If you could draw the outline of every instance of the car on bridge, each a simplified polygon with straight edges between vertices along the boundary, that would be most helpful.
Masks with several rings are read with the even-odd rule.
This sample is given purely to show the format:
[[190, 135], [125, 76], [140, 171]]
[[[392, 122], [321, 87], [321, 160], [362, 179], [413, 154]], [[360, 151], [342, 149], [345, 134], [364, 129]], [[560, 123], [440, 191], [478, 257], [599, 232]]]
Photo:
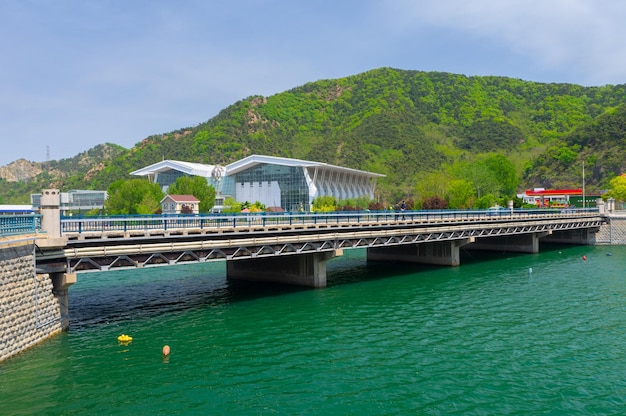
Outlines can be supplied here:
[[497, 216], [506, 215], [511, 213], [511, 210], [503, 207], [501, 206], [496, 205], [491, 207], [487, 209], [487, 214], [491, 216]]

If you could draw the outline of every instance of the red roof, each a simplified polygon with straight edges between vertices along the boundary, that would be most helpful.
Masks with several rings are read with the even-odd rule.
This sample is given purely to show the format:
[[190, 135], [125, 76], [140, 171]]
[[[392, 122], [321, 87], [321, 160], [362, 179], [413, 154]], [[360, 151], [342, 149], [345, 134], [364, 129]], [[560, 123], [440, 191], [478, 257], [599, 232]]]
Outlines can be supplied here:
[[526, 193], [527, 196], [543, 196], [566, 195], [582, 195], [582, 189], [552, 189], [548, 190], [527, 190]]
[[191, 195], [167, 195], [166, 198], [169, 198], [175, 202], [179, 203], [190, 202], [196, 203], [201, 202], [195, 196]]

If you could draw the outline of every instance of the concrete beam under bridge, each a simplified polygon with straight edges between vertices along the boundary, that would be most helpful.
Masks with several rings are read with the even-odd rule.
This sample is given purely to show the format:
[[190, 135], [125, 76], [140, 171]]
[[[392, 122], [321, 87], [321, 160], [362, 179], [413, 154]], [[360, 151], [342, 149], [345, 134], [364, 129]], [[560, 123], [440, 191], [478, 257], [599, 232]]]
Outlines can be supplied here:
[[551, 231], [517, 235], [512, 235], [496, 237], [481, 238], [466, 248], [469, 250], [497, 251], [504, 252], [537, 253], [539, 252], [539, 239], [547, 236], [551, 234]]
[[227, 261], [227, 278], [239, 280], [272, 282], [318, 288], [323, 288], [327, 286], [326, 262], [342, 254], [342, 250], [274, 257], [263, 257], [252, 259], [233, 260]]
[[460, 252], [459, 248], [474, 241], [473, 238], [464, 239], [423, 243], [407, 245], [397, 245], [385, 247], [371, 247], [367, 249], [367, 261], [400, 262], [428, 264], [450, 266], [460, 266]]
[[549, 243], [557, 243], [581, 245], [591, 245], [595, 244], [596, 234], [601, 229], [598, 227], [595, 228], [587, 228], [567, 230], [560, 231], [556, 231], [542, 241]]

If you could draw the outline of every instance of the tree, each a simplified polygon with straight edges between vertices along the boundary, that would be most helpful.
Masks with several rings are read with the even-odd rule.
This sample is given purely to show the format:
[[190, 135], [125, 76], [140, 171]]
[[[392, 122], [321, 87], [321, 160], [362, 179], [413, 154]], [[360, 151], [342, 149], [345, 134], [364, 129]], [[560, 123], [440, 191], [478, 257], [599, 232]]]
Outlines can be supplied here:
[[319, 196], [313, 200], [312, 205], [312, 211], [317, 212], [331, 212], [337, 210], [337, 203], [336, 199], [332, 196]]
[[618, 201], [626, 201], [626, 175], [621, 175], [613, 178], [610, 182], [610, 190], [606, 193], [604, 197], [607, 198], [611, 197]]
[[498, 180], [500, 185], [500, 194], [510, 196], [515, 195], [519, 184], [519, 179], [514, 165], [506, 156], [499, 154], [491, 154], [484, 159], [483, 163], [493, 174]]
[[485, 194], [487, 195], [483, 195], [475, 201], [475, 208], [482, 209], [487, 209], [490, 207], [495, 205], [496, 201], [496, 197], [492, 194]]
[[215, 204], [216, 191], [214, 187], [208, 184], [207, 180], [203, 177], [199, 176], [189, 177], [191, 176], [180, 176], [168, 189], [168, 193], [171, 195], [192, 195], [200, 200], [199, 207], [199, 213], [209, 213]]
[[471, 208], [474, 202], [475, 196], [475, 190], [473, 185], [470, 181], [463, 179], [456, 179], [449, 182], [447, 193], [447, 198], [450, 208], [463, 209]]
[[109, 214], [122, 214], [153, 214], [160, 210], [160, 202], [164, 196], [163, 192], [158, 184], [150, 182], [144, 179], [132, 179], [130, 180], [119, 180], [112, 183], [107, 190], [108, 197], [105, 203], [105, 207]]
[[507, 195], [505, 196], [515, 195], [519, 182], [513, 163], [506, 156], [499, 154], [487, 154], [470, 161], [460, 161], [455, 163], [450, 170], [453, 177], [466, 180], [473, 184], [479, 197], [486, 194], [492, 194], [498, 196]]
[[448, 203], [445, 199], [435, 195], [425, 199], [422, 204], [423, 209], [445, 209], [448, 207]]
[[225, 199], [224, 204], [224, 208], [222, 212], [225, 213], [234, 213], [241, 212], [242, 208], [242, 203], [237, 202], [233, 197], [229, 197]]

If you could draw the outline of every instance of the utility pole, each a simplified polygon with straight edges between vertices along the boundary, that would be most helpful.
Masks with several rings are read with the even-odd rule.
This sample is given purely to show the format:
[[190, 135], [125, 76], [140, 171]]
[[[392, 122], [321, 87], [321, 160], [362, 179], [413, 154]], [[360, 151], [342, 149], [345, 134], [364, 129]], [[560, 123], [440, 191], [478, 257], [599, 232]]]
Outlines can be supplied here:
[[582, 207], [584, 210], [585, 206], [585, 164], [583, 160], [582, 165], [582, 197], [583, 195], [582, 203]]

